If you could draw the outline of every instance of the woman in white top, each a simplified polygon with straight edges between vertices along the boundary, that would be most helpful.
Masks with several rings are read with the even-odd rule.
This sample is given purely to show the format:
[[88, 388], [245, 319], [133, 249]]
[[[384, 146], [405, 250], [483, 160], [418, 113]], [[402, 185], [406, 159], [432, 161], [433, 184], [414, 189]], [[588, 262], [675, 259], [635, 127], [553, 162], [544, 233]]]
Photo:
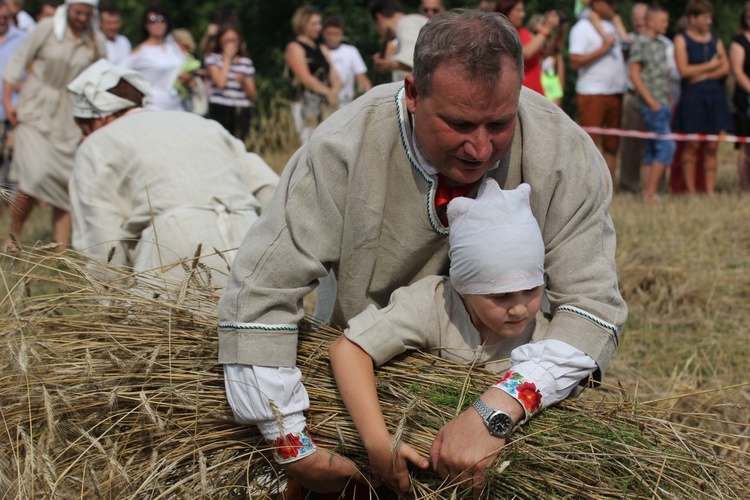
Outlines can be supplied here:
[[144, 40], [121, 64], [122, 68], [132, 69], [141, 72], [151, 84], [153, 102], [148, 108], [154, 110], [183, 110], [181, 100], [175, 87], [175, 82], [185, 61], [185, 57], [181, 50], [172, 42], [167, 40], [167, 36], [171, 29], [170, 21], [165, 10], [157, 6], [153, 6], [146, 9], [142, 22]]

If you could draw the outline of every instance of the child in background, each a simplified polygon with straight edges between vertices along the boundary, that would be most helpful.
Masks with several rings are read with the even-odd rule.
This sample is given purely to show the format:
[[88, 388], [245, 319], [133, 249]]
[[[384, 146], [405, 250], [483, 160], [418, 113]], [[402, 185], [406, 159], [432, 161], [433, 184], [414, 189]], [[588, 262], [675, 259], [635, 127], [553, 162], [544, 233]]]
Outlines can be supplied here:
[[[669, 63], [666, 43], [658, 37], [666, 33], [669, 23], [668, 13], [661, 6], [649, 6], [647, 14], [647, 30], [635, 38], [630, 50], [630, 78], [637, 94], [639, 111], [643, 118], [649, 132], [660, 134], [669, 134], [672, 114], [672, 105], [670, 97]], [[658, 185], [667, 165], [672, 163], [676, 147], [674, 140], [648, 139], [645, 143], [645, 150], [642, 162], [644, 183], [643, 189], [646, 201], [657, 204], [661, 199], [657, 193]]]
[[[491, 435], [507, 439], [514, 425], [524, 421], [544, 406], [553, 404], [568, 396], [579, 380], [594, 371], [595, 365], [591, 359], [590, 371], [576, 373], [578, 377], [560, 398], [540, 392], [535, 383], [521, 374], [511, 355], [519, 347], [543, 337], [545, 321], [536, 320], [542, 301], [544, 282], [544, 242], [537, 222], [530, 209], [530, 186], [522, 183], [516, 190], [501, 190], [494, 179], [486, 179], [480, 188], [476, 199], [461, 197], [453, 199], [448, 206], [450, 257], [450, 277], [431, 276], [394, 292], [388, 306], [380, 310], [371, 305], [350, 321], [344, 335], [335, 341], [329, 350], [332, 367], [343, 400], [355, 424], [367, 452], [375, 476], [397, 490], [405, 493], [409, 489], [408, 461], [423, 469], [428, 467], [428, 461], [405, 443], [395, 441], [387, 429], [377, 397], [373, 365], [380, 365], [406, 350], [423, 349], [458, 362], [485, 364], [491, 369], [502, 371], [512, 367], [494, 387], [504, 392], [520, 404], [511, 413], [499, 412], [506, 417], [507, 433], [502, 436], [491, 431]], [[487, 407], [478, 399], [474, 407], [481, 416]]]

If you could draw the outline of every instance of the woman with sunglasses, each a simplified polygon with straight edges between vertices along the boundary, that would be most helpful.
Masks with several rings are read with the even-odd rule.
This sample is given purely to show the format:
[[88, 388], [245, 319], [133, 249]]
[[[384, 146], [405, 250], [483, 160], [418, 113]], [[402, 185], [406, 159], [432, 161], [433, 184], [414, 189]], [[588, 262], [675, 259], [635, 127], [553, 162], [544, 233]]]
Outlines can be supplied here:
[[142, 22], [142, 28], [144, 39], [121, 64], [123, 68], [132, 69], [141, 72], [151, 84], [153, 101], [147, 108], [154, 110], [183, 110], [182, 103], [179, 95], [175, 87], [175, 83], [185, 62], [185, 55], [175, 43], [167, 38], [172, 28], [166, 10], [158, 6], [151, 6], [145, 10]]

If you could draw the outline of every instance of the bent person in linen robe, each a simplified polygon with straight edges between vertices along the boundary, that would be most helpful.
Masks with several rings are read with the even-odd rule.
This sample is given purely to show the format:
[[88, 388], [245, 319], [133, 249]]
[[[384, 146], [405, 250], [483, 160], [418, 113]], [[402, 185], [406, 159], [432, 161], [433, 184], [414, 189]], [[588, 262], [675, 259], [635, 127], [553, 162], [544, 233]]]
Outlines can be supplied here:
[[[184, 263], [191, 267], [198, 248], [200, 268], [211, 270], [211, 284], [223, 286], [236, 249], [264, 206], [269, 203], [279, 178], [258, 155], [247, 152], [243, 144], [228, 133], [217, 123], [198, 116], [177, 112], [148, 112], [128, 101], [115, 105], [128, 107], [106, 116], [88, 118], [86, 106], [107, 106], [110, 93], [95, 86], [106, 88], [115, 81], [119, 89], [128, 77], [143, 96], [148, 94], [148, 85], [136, 71], [118, 69], [105, 61], [100, 61], [71, 84], [71, 90], [80, 92], [75, 111], [79, 123], [88, 135], [77, 151], [70, 186], [73, 220], [73, 247], [94, 259], [132, 268], [135, 272], [151, 272], [180, 281], [185, 275]], [[90, 94], [91, 102], [85, 103], [85, 92]], [[99, 100], [97, 92], [106, 94]]]

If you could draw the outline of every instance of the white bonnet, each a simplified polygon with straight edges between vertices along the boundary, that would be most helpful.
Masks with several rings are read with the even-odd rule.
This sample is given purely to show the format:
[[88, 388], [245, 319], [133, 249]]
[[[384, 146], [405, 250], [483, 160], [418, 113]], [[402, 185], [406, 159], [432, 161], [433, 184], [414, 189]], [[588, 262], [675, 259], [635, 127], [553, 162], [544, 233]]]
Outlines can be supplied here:
[[454, 199], [448, 204], [447, 215], [449, 223], [450, 261], [450, 278], [453, 286], [460, 294], [494, 294], [527, 290], [544, 284], [544, 242], [537, 222], [530, 208], [530, 186], [524, 183], [513, 190], [502, 190], [494, 179], [486, 178], [479, 189], [476, 199], [460, 197]]

